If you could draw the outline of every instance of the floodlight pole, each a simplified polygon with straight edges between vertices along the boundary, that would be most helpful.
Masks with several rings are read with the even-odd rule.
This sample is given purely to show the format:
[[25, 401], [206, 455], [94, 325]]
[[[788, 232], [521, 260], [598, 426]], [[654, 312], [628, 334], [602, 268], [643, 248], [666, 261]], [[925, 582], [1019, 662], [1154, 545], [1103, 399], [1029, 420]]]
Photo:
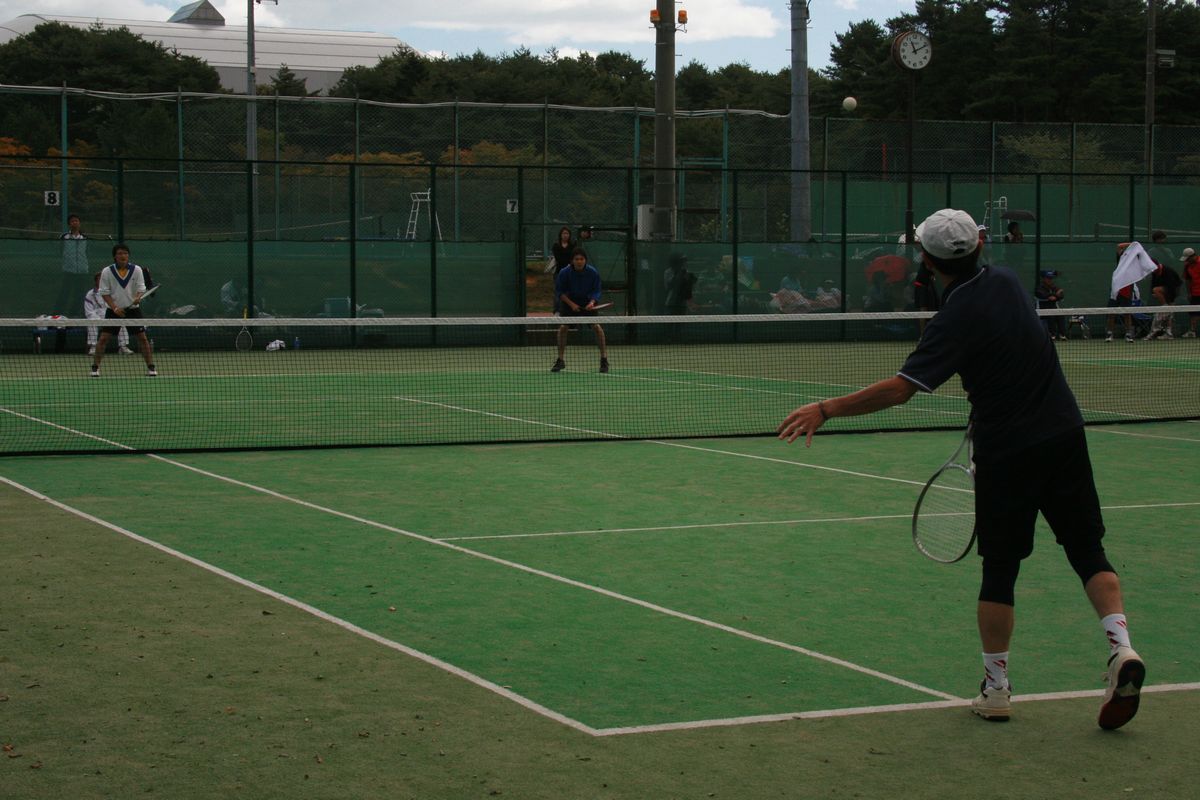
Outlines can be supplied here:
[[675, 187], [675, 36], [676, 31], [674, 0], [657, 0], [658, 21], [654, 25], [656, 30], [654, 158], [655, 166], [653, 206], [653, 226], [652, 239], [657, 242], [669, 242], [673, 237], [673, 218], [676, 204]]

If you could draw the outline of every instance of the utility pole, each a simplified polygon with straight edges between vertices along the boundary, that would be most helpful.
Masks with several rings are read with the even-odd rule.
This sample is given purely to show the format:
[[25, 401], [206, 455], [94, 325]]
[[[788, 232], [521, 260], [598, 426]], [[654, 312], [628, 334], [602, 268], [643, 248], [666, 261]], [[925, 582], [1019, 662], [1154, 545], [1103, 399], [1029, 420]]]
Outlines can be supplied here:
[[807, 242], [812, 238], [811, 225], [811, 194], [809, 96], [807, 49], [807, 29], [809, 18], [809, 0], [791, 0], [791, 103], [790, 107], [791, 159], [791, 210], [790, 219], [791, 239], [796, 242]]
[[1146, 173], [1146, 233], [1148, 237], [1153, 226], [1152, 204], [1153, 188], [1153, 127], [1155, 123], [1155, 103], [1156, 95], [1155, 76], [1157, 55], [1156, 50], [1156, 0], [1148, 0], [1147, 12], [1145, 98], [1144, 165]]
[[655, 72], [655, 121], [653, 221], [652, 239], [657, 242], [669, 242], [673, 237], [673, 221], [676, 204], [675, 179], [675, 40], [676, 26], [673, 0], [656, 0], [656, 7], [652, 13], [651, 22], [656, 31]]

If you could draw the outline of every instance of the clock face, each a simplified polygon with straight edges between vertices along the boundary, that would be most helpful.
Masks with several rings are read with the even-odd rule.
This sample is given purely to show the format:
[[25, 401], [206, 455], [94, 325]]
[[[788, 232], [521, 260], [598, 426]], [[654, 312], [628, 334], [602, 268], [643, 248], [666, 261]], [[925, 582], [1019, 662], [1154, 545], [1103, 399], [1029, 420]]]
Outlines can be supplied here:
[[929, 38], [923, 34], [915, 31], [911, 31], [896, 38], [893, 48], [896, 60], [902, 67], [913, 70], [918, 70], [927, 66], [931, 59], [932, 50]]

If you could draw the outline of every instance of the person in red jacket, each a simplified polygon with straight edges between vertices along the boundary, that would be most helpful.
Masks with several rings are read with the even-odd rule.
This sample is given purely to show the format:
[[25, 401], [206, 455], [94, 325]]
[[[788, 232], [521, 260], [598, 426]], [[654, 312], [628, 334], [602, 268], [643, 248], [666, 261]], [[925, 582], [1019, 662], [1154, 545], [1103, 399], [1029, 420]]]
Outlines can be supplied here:
[[[1183, 255], [1180, 260], [1184, 262], [1183, 273], [1183, 280], [1188, 289], [1189, 305], [1200, 305], [1200, 258], [1194, 249], [1189, 247], [1183, 250]], [[1189, 312], [1190, 322], [1189, 331], [1183, 334], [1183, 338], [1195, 338], [1197, 334], [1197, 325], [1200, 320], [1200, 312]]]

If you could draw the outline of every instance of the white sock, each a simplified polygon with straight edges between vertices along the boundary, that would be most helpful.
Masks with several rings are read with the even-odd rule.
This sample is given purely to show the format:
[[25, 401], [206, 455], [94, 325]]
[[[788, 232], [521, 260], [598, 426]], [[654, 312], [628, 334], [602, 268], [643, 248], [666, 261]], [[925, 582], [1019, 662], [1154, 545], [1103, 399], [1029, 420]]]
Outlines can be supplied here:
[[1104, 617], [1101, 622], [1110, 646], [1110, 654], [1116, 652], [1118, 646], [1131, 647], [1125, 614], [1115, 613]]
[[1009, 653], [1006, 651], [997, 653], [982, 653], [985, 672], [985, 682], [987, 687], [1001, 689], [1009, 689], [1007, 670]]

